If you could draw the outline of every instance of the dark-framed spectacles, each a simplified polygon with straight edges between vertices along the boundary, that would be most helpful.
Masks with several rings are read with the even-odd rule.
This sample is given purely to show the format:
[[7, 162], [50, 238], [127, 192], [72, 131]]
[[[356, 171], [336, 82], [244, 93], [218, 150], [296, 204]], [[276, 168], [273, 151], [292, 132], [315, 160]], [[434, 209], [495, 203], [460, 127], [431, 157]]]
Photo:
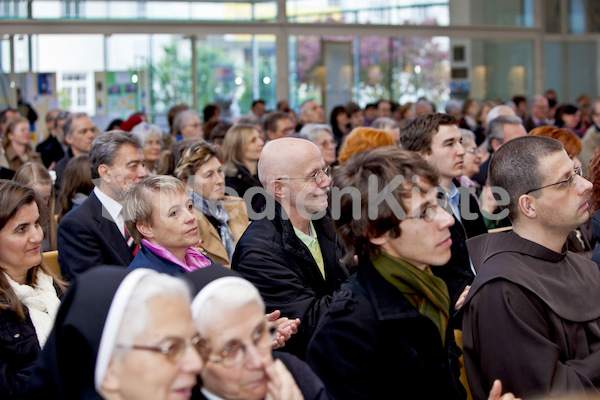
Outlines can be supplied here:
[[447, 213], [449, 202], [448, 197], [442, 193], [438, 193], [436, 203], [432, 203], [428, 204], [426, 208], [418, 215], [407, 215], [406, 218], [409, 219], [422, 219], [428, 222], [432, 222], [437, 214], [441, 212], [440, 207]]
[[215, 355], [208, 358], [208, 361], [220, 364], [226, 367], [232, 367], [241, 363], [246, 357], [248, 346], [252, 345], [260, 351], [265, 351], [271, 349], [273, 339], [276, 331], [276, 327], [265, 324], [253, 333], [250, 344], [245, 344], [238, 340], [232, 342], [228, 344], [219, 352]]
[[331, 177], [331, 167], [329, 164], [328, 166], [308, 177], [286, 177], [278, 178], [278, 180], [314, 180], [315, 183], [318, 187], [325, 179], [325, 177]]
[[164, 339], [156, 346], [135, 345], [117, 344], [117, 347], [136, 350], [150, 351], [154, 352], [161, 353], [172, 363], [178, 363], [182, 358], [188, 346], [189, 345], [193, 346], [200, 355], [203, 360], [206, 360], [209, 350], [208, 345], [206, 340], [202, 338], [197, 334], [189, 341], [179, 337], [168, 337]]
[[524, 194], [527, 195], [535, 191], [554, 186], [564, 184], [566, 188], [567, 187], [572, 187], [576, 184], [578, 175], [579, 176], [583, 176], [582, 167], [580, 164], [579, 166], [575, 167], [575, 172], [570, 176], [566, 179], [558, 182], [547, 185], [535, 189], [531, 189]]

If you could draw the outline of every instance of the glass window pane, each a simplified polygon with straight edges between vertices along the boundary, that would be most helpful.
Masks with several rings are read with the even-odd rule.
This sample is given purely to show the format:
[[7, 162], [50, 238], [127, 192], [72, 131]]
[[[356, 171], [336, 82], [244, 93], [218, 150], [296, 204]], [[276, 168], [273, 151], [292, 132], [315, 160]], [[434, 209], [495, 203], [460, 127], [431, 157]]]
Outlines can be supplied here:
[[27, 0], [0, 0], [0, 19], [27, 19]]
[[545, 45], [545, 62], [546, 66], [545, 77], [546, 80], [545, 85], [545, 90], [552, 90], [556, 91], [558, 99], [564, 99], [563, 82], [565, 72], [565, 67], [563, 64], [563, 44], [559, 42], [547, 42]]
[[[354, 77], [351, 98], [346, 99], [357, 102], [361, 107], [381, 99], [390, 99], [401, 104], [415, 101], [422, 96], [433, 102], [439, 107], [446, 102], [449, 96], [450, 78], [450, 69], [448, 53], [449, 41], [448, 37], [416, 38], [372, 37], [339, 37], [295, 36], [290, 39], [290, 104], [296, 111], [305, 100], [314, 99], [323, 102], [324, 90], [332, 90], [324, 81], [326, 67], [322, 55], [323, 41], [332, 41], [352, 43]], [[327, 108], [331, 109], [335, 104], [327, 104]]]
[[321, 37], [312, 35], [299, 35], [297, 36], [291, 36], [289, 40], [290, 44], [288, 52], [290, 60], [290, 76], [289, 80], [290, 98], [290, 107], [297, 110], [303, 102], [310, 99], [314, 99], [322, 103], [323, 99], [322, 95], [323, 85], [324, 68], [322, 60], [321, 45]]
[[593, 0], [569, 0], [568, 5], [568, 10], [569, 32], [575, 34], [579, 34], [600, 32], [600, 8], [597, 1]]
[[567, 64], [567, 85], [568, 89], [565, 101], [575, 102], [580, 95], [587, 94], [593, 99], [597, 97], [598, 78], [597, 57], [597, 46], [596, 42], [568, 42], [566, 45], [567, 52], [566, 56]]
[[319, 0], [287, 0], [286, 5], [288, 20], [292, 22], [311, 23], [331, 23], [421, 25], [482, 25], [534, 26], [533, 0], [507, 0], [503, 1], [491, 0], [445, 0], [433, 2], [426, 0], [381, 0], [365, 2], [360, 2], [348, 0], [340, 0], [323, 2]]
[[423, 24], [448, 25], [448, 0], [435, 2], [424, 0], [383, 0], [364, 2], [345, 0], [323, 2], [319, 0], [287, 0], [286, 5], [288, 20], [293, 22], [352, 23], [391, 24]]
[[435, 104], [438, 110], [443, 110], [442, 105], [446, 103], [449, 97], [450, 91], [449, 39], [445, 37], [427, 37], [423, 38], [398, 38], [399, 58], [393, 76], [392, 88], [394, 93], [392, 98], [402, 104], [409, 102], [416, 102], [420, 97], [424, 97]]
[[192, 86], [191, 43], [190, 39], [175, 35], [151, 35], [151, 54], [149, 58], [151, 67], [149, 72], [151, 84], [150, 98], [151, 110], [155, 117], [155, 121], [167, 131], [168, 124], [166, 118], [166, 113], [171, 106], [181, 103], [193, 105]]
[[15, 55], [15, 72], [20, 73], [29, 71], [29, 40], [30, 40], [28, 35], [18, 35], [14, 37]]
[[248, 114], [253, 100], [260, 99], [265, 100], [267, 110], [274, 109], [276, 105], [276, 78], [275, 35], [223, 35], [221, 36], [209, 36], [197, 41], [196, 50], [197, 54], [198, 108], [199, 113], [207, 104], [216, 103], [221, 109], [222, 118], [234, 118], [244, 114]]
[[231, 21], [274, 20], [277, 16], [277, 4], [275, 0], [261, 1], [234, 1], [228, 2], [214, 1], [136, 1], [114, 0], [110, 1], [90, 0], [73, 1], [69, 2], [33, 0], [32, 17], [39, 19], [94, 19], [127, 20], [206, 20]]
[[96, 115], [97, 111], [103, 113], [102, 109], [97, 110], [94, 102], [95, 84], [95, 74], [104, 70], [104, 35], [77, 35], [37, 35], [33, 37], [32, 46], [33, 72], [44, 73], [56, 73], [56, 88], [59, 106], [64, 109], [74, 112], [85, 112], [92, 116]]
[[559, 33], [562, 31], [561, 28], [561, 0], [545, 0], [544, 4], [545, 16], [545, 27], [547, 33]]
[[529, 98], [533, 93], [533, 45], [531, 41], [505, 41], [489, 40], [483, 41], [473, 40], [472, 69], [474, 73], [473, 82], [474, 90], [483, 94], [485, 99], [499, 99], [504, 102], [516, 95], [523, 95]]
[[493, 0], [484, 0], [484, 20], [486, 25], [526, 26], [530, 27], [534, 25], [533, 4], [533, 0], [505, 0], [501, 1]]

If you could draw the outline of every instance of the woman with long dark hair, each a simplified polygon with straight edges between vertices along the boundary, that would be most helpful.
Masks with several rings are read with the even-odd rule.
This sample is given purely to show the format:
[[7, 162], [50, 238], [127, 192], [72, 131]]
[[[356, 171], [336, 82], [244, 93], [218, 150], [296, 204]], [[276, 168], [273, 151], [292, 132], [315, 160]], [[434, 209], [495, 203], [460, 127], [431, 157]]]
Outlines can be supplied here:
[[47, 267], [42, 256], [43, 225], [48, 221], [46, 207], [31, 188], [12, 181], [0, 180], [0, 355], [0, 399], [18, 399], [30, 375], [35, 361], [51, 331], [56, 314], [60, 304], [59, 296], [64, 292], [65, 283]]

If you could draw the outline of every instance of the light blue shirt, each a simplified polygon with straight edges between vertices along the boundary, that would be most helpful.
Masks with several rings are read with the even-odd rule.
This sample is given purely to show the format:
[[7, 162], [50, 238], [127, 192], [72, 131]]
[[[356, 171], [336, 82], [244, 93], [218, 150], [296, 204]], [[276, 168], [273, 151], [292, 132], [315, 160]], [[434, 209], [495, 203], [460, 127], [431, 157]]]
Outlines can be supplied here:
[[461, 221], [460, 209], [459, 210], [460, 197], [460, 193], [459, 191], [453, 182], [452, 182], [450, 186], [450, 190], [448, 194], [448, 199], [449, 203], [451, 206], [454, 216], [460, 221]]

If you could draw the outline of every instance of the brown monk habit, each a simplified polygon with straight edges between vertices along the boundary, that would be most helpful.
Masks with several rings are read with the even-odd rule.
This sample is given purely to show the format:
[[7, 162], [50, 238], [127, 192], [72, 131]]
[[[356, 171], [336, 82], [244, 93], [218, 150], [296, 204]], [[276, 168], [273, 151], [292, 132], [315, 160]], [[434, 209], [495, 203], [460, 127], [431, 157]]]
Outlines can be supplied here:
[[566, 246], [560, 254], [511, 232], [482, 235], [469, 240], [467, 244], [474, 265], [478, 273], [466, 301], [463, 325], [463, 342], [468, 380], [474, 399], [486, 399], [494, 379], [501, 379], [504, 391], [525, 399], [533, 397], [585, 391], [600, 392], [600, 272], [595, 263], [577, 254], [566, 251]]

